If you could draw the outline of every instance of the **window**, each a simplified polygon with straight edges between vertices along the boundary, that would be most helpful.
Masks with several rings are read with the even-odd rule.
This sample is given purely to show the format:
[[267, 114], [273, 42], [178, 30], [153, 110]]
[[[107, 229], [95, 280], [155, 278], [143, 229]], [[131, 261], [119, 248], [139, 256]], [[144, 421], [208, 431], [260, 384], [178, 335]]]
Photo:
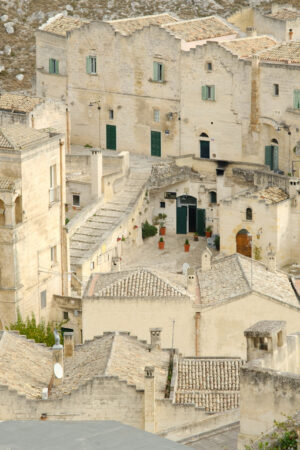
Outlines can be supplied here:
[[52, 203], [56, 201], [57, 201], [57, 195], [56, 184], [57, 186], [56, 177], [56, 165], [51, 165], [50, 168], [50, 181], [49, 198], [49, 202]]
[[273, 95], [275, 96], [279, 96], [279, 84], [273, 84]]
[[251, 208], [247, 208], [246, 211], [246, 220], [252, 221], [253, 215], [252, 213], [252, 209]]
[[69, 313], [65, 311], [63, 313], [63, 320], [69, 320]]
[[215, 204], [217, 203], [217, 196], [216, 192], [212, 191], [209, 193], [210, 199], [210, 203]]
[[55, 263], [57, 260], [57, 248], [58, 247], [55, 246], [51, 247], [50, 251], [51, 263]]
[[282, 331], [279, 331], [277, 334], [277, 343], [278, 347], [281, 347], [283, 344], [283, 335]]
[[90, 264], [90, 269], [93, 270], [94, 270], [95, 264], [93, 260]]
[[87, 56], [86, 59], [86, 72], [89, 74], [96, 74], [97, 72], [97, 61], [95, 56]]
[[112, 119], [110, 120], [114, 119], [114, 110], [110, 109], [109, 110], [109, 119]]
[[153, 114], [154, 116], [154, 122], [155, 122], [159, 123], [160, 121], [160, 111], [155, 109], [154, 110]]
[[299, 111], [300, 107], [300, 90], [294, 90], [294, 109], [298, 109]]
[[160, 208], [165, 208], [166, 206], [164, 201], [160, 202]]
[[265, 149], [265, 164], [269, 166], [271, 170], [277, 171], [278, 169], [278, 146], [277, 144], [272, 142], [273, 145], [266, 146]]
[[207, 100], [214, 101], [215, 99], [215, 86], [211, 86], [205, 85], [207, 86], [202, 86], [202, 98], [203, 100]]
[[80, 205], [80, 195], [76, 194], [75, 193], [72, 197], [72, 205], [75, 206], [79, 207]]
[[164, 81], [164, 68], [163, 64], [158, 62], [154, 62], [153, 65], [153, 81], [162, 82]]
[[207, 62], [206, 65], [206, 71], [211, 72], [213, 68], [212, 62]]
[[55, 59], [51, 58], [49, 60], [49, 73], [52, 74], [58, 74], [59, 72], [59, 61]]
[[41, 309], [45, 308], [46, 306], [46, 290], [45, 290], [41, 292], [40, 295]]

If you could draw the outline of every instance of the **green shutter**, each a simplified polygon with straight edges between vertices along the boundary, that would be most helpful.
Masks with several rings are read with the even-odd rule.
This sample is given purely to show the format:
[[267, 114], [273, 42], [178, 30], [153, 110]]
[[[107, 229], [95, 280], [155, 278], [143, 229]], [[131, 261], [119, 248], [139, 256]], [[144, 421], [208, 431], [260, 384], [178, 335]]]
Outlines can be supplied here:
[[53, 65], [53, 59], [50, 58], [49, 61], [49, 72], [50, 74], [54, 73], [53, 70], [54, 70]]
[[164, 81], [164, 64], [161, 64], [161, 81]]
[[202, 86], [202, 100], [207, 100], [207, 88], [206, 86]]
[[273, 170], [278, 170], [278, 146], [273, 146]]
[[154, 81], [158, 81], [158, 66], [157, 62], [153, 62], [153, 79]]
[[215, 101], [215, 86], [211, 86], [211, 100]]
[[273, 147], [271, 146], [266, 146], [265, 149], [265, 164], [269, 166], [272, 171], [273, 169]]
[[86, 58], [86, 73], [90, 74], [91, 72], [91, 58], [92, 57], [88, 56]]
[[201, 236], [205, 236], [206, 218], [206, 210], [204, 209], [197, 209], [197, 231], [200, 237]]
[[294, 109], [300, 109], [300, 90], [294, 90]]
[[59, 62], [60, 61], [56, 60], [56, 68], [55, 73], [58, 74], [59, 74]]

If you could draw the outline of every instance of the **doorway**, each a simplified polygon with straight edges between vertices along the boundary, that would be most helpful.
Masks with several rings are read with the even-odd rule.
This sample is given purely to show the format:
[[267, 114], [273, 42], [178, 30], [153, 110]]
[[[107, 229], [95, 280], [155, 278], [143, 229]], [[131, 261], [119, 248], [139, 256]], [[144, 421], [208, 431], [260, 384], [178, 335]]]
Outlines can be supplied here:
[[236, 238], [236, 252], [251, 258], [251, 248], [252, 238], [249, 233], [246, 229], [242, 229], [237, 233]]
[[151, 131], [151, 156], [161, 157], [161, 132], [155, 131]]
[[114, 125], [106, 125], [106, 148], [110, 150], [116, 150], [116, 126]]
[[205, 133], [201, 133], [200, 138], [200, 157], [202, 158], [209, 159], [210, 157], [210, 145], [209, 136]]
[[278, 156], [279, 150], [278, 143], [277, 139], [272, 139], [271, 144], [272, 145], [266, 146], [265, 147], [265, 164], [269, 166], [271, 171], [272, 170], [277, 171], [278, 169]]
[[[203, 235], [199, 233], [199, 228], [206, 230], [205, 229], [205, 210], [201, 210], [197, 209], [197, 200], [195, 197], [188, 195], [183, 195], [176, 198], [176, 234], [185, 234], [188, 232], [197, 232], [201, 235]], [[204, 215], [199, 213], [199, 211], [204, 211]], [[204, 227], [203, 226], [203, 218], [204, 220]]]

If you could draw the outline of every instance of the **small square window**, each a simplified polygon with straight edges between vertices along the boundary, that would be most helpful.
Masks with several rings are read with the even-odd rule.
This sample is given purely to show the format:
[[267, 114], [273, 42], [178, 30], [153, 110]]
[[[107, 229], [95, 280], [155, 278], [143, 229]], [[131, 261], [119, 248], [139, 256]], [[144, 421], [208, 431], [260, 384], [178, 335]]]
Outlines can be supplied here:
[[96, 74], [97, 72], [97, 60], [95, 56], [88, 56], [86, 59], [86, 72], [89, 74]]
[[94, 270], [95, 264], [93, 260], [90, 264], [90, 269], [93, 270]]
[[63, 313], [63, 319], [65, 320], [69, 320], [69, 313], [65, 311]]
[[155, 109], [154, 110], [153, 114], [154, 116], [154, 122], [155, 122], [159, 123], [160, 121], [160, 111]]
[[76, 194], [75, 193], [72, 197], [73, 206], [75, 206], [79, 207], [80, 205], [80, 195]]
[[109, 109], [109, 119], [112, 119], [110, 120], [114, 119], [114, 110], [113, 109]]
[[160, 208], [165, 208], [166, 206], [165, 202], [163, 201], [161, 202], [160, 203]]
[[49, 73], [52, 74], [58, 74], [59, 72], [59, 61], [53, 58], [50, 58], [49, 61]]
[[274, 96], [279, 96], [279, 84], [273, 84], [273, 92]]
[[44, 309], [46, 306], [46, 290], [45, 290], [41, 292], [40, 295], [41, 309]]
[[51, 259], [51, 263], [55, 263], [57, 260], [57, 248], [58, 247], [54, 246], [52, 248], [51, 246], [50, 253]]
[[163, 82], [164, 80], [164, 68], [163, 64], [158, 62], [154, 62], [153, 65], [153, 79], [154, 81]]
[[212, 62], [207, 62], [206, 65], [206, 69], [209, 73], [210, 72], [214, 69], [213, 68]]

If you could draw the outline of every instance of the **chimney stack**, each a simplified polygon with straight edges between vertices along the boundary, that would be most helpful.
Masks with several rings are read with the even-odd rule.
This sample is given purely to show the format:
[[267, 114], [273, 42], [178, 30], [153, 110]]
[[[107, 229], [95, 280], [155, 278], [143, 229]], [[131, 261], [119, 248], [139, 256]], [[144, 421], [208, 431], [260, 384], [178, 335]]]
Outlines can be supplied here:
[[91, 158], [91, 177], [92, 193], [92, 197], [95, 201], [96, 200], [100, 199], [102, 194], [102, 152], [98, 150], [93, 149], [92, 151]]
[[276, 271], [276, 257], [275, 253], [271, 250], [270, 250], [267, 255], [267, 268], [269, 271], [274, 272]]
[[64, 335], [64, 354], [65, 358], [72, 357], [74, 353], [74, 333], [72, 332], [65, 332]]
[[154, 372], [155, 370], [153, 366], [145, 366], [145, 379], [144, 402], [144, 429], [148, 432], [155, 433], [155, 381]]
[[248, 37], [253, 37], [257, 36], [257, 32], [255, 28], [250, 26], [251, 27], [247, 27], [246, 29], [246, 33]]
[[195, 296], [196, 294], [196, 277], [195, 270], [192, 268], [188, 268], [187, 271], [187, 290], [190, 295]]
[[150, 348], [151, 350], [156, 349], [161, 349], [161, 334], [162, 328], [150, 328]]
[[211, 265], [212, 255], [211, 251], [207, 248], [202, 252], [201, 259], [201, 271], [204, 272], [211, 270]]
[[289, 40], [293, 40], [293, 30], [291, 29], [289, 29]]

